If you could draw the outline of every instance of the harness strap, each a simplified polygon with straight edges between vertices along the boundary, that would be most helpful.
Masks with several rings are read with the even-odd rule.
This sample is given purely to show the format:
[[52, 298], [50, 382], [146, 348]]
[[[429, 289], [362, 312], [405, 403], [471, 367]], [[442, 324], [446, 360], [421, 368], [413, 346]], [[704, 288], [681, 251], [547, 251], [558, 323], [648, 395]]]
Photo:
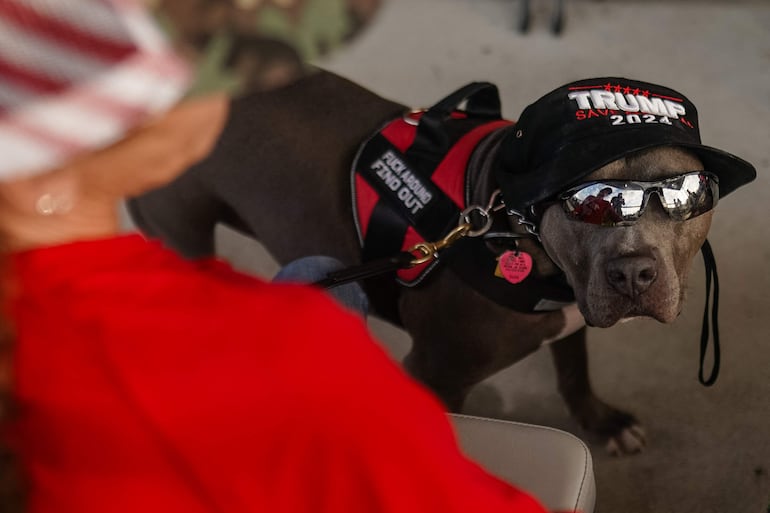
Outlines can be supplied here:
[[423, 168], [428, 175], [433, 172], [446, 154], [452, 143], [445, 121], [465, 102], [465, 107], [463, 111], [469, 118], [477, 120], [481, 119], [494, 120], [502, 118], [498, 88], [494, 84], [487, 82], [472, 82], [454, 92], [434, 105], [423, 114], [418, 124], [414, 141], [406, 153], [410, 159], [419, 168]]
[[[710, 243], [706, 239], [701, 249], [704, 261], [706, 276], [706, 300], [703, 317], [700, 348], [700, 355], [699, 380], [702, 385], [707, 386], [713, 385], [717, 379], [720, 367], [720, 348], [718, 322], [719, 283], [715, 258]], [[704, 380], [704, 363], [708, 347], [709, 333], [709, 317], [708, 312], [711, 293], [712, 277], [713, 279], [713, 299], [711, 317], [711, 329], [713, 336], [713, 362], [710, 376]]]

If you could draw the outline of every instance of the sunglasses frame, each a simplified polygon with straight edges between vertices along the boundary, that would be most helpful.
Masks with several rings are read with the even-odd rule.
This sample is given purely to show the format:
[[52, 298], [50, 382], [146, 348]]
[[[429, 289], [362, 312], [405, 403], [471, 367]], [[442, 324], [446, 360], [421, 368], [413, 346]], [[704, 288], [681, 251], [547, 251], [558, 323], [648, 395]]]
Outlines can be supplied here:
[[[692, 219], [712, 210], [717, 206], [719, 198], [719, 180], [715, 174], [702, 170], [689, 172], [655, 181], [615, 180], [597, 180], [583, 183], [571, 188], [558, 196], [558, 200], [569, 218], [575, 221], [590, 224], [604, 225], [604, 223], [595, 223], [577, 218], [573, 214], [574, 210], [569, 210], [568, 199], [585, 188], [599, 184], [620, 189], [635, 186], [642, 188], [643, 197], [638, 212], [629, 216], [621, 216], [621, 221], [614, 222], [608, 226], [621, 226], [634, 224], [643, 215], [646, 210], [650, 197], [653, 193], [657, 194], [662, 207], [669, 217], [680, 222]], [[666, 207], [662, 194], [662, 190], [666, 185], [693, 175], [705, 176], [712, 194], [713, 202], [710, 208], [684, 219], [678, 219], [670, 209]]]

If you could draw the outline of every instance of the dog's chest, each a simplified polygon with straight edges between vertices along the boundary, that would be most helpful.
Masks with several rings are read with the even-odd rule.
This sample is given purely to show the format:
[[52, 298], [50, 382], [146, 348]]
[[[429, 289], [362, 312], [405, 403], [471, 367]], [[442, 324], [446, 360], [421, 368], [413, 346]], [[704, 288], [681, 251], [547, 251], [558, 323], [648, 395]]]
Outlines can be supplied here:
[[541, 345], [547, 345], [560, 340], [568, 336], [573, 334], [582, 328], [586, 326], [585, 320], [576, 303], [573, 303], [561, 309], [564, 320], [564, 325], [556, 335], [547, 338], [542, 341]]

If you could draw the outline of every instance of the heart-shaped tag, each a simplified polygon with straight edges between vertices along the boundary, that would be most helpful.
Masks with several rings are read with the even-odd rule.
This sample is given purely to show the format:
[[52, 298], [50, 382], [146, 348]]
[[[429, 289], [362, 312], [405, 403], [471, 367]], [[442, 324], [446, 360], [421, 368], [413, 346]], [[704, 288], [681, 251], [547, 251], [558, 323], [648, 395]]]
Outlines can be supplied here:
[[532, 269], [532, 259], [529, 254], [521, 251], [506, 251], [499, 257], [498, 264], [498, 269], [503, 278], [511, 283], [516, 284], [524, 280], [530, 273]]

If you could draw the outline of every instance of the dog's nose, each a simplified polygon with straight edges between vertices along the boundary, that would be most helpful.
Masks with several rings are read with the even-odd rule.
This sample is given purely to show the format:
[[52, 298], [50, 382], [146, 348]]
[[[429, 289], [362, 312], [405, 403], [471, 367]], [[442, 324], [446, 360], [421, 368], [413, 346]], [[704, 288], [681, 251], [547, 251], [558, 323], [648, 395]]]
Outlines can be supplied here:
[[656, 279], [657, 275], [657, 264], [655, 259], [647, 256], [631, 256], [617, 258], [608, 262], [606, 270], [606, 276], [609, 283], [620, 293], [631, 298], [634, 298], [644, 293]]

